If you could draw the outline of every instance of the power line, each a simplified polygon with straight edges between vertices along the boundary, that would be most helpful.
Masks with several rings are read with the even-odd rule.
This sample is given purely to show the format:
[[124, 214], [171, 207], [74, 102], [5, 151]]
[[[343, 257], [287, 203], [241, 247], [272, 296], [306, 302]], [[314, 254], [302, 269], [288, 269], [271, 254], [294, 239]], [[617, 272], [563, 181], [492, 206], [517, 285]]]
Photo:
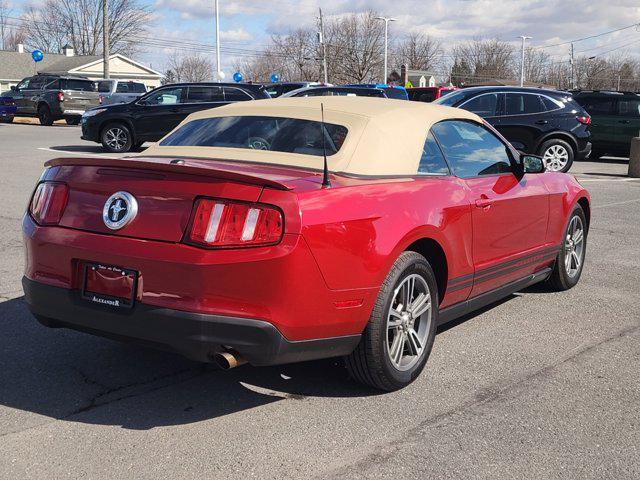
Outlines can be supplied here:
[[604, 32], [572, 40], [562, 42], [558, 43], [534, 47], [534, 48], [539, 49], [543, 49], [558, 46], [566, 45], [594, 38], [625, 30], [631, 28], [640, 26], [640, 23], [635, 23], [627, 26]]

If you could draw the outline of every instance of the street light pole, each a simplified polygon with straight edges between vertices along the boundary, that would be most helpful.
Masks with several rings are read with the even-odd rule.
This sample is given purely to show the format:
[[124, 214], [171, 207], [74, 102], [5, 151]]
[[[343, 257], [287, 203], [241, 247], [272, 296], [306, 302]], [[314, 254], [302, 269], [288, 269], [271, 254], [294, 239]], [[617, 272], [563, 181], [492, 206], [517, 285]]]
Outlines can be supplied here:
[[521, 64], [520, 80], [520, 84], [521, 88], [524, 84], [525, 68], [525, 43], [527, 39], [531, 39], [533, 37], [525, 36], [519, 36], [522, 40]]
[[109, 33], [108, 10], [108, 0], [103, 0], [103, 66], [103, 76], [105, 80], [110, 78], [109, 58], [110, 56]]
[[387, 17], [376, 17], [376, 19], [381, 20], [385, 22], [384, 41], [384, 78], [382, 83], [387, 84], [388, 78], [388, 26], [389, 22], [396, 21], [396, 19]]
[[215, 24], [216, 32], [215, 30], [216, 46], [216, 77], [218, 82], [222, 81], [221, 76], [220, 44], [219, 21], [219, 0], [215, 0]]

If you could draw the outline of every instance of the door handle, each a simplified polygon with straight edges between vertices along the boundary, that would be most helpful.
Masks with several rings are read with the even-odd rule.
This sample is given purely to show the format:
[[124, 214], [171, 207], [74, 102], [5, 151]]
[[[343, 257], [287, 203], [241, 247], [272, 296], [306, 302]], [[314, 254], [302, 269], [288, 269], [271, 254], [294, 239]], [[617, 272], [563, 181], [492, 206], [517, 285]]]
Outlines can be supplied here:
[[534, 123], [540, 125], [545, 125], [549, 123], [547, 120], [539, 120]]
[[481, 208], [486, 209], [490, 208], [493, 202], [490, 198], [485, 195], [483, 193], [480, 198], [475, 201], [475, 204], [477, 208]]
[[627, 124], [631, 123], [630, 122], [629, 120], [619, 120], [618, 123]]

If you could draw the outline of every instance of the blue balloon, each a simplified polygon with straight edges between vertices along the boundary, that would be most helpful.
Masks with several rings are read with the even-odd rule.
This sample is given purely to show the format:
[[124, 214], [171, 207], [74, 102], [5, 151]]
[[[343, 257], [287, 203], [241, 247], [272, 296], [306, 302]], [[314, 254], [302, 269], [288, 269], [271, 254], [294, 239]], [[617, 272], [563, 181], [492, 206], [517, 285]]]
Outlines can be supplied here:
[[280, 78], [278, 74], [277, 73], [273, 73], [270, 77], [270, 79], [272, 83], [276, 83], [279, 82]]
[[33, 51], [32, 52], [32, 58], [35, 62], [39, 62], [43, 60], [44, 56], [43, 52], [40, 50], [35, 50]]
[[244, 77], [243, 76], [240, 72], [235, 72], [233, 75], [233, 80], [237, 83], [238, 83], [242, 82]]

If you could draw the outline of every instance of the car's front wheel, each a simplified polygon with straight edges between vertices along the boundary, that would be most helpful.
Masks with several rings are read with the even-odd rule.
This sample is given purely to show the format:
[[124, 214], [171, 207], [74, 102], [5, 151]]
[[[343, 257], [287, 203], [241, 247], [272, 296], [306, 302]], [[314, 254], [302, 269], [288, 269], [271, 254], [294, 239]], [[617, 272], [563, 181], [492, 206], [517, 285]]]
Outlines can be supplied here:
[[122, 153], [127, 152], [131, 149], [133, 142], [131, 132], [127, 126], [121, 123], [114, 123], [108, 125], [102, 130], [101, 139], [102, 144], [105, 150], [112, 153]]
[[551, 139], [544, 142], [539, 149], [539, 154], [542, 156], [548, 171], [562, 172], [564, 173], [570, 170], [573, 163], [575, 156], [573, 148], [568, 142], [560, 139]]
[[568, 290], [577, 284], [580, 278], [583, 268], [586, 254], [587, 232], [587, 224], [584, 212], [580, 205], [576, 205], [571, 214], [567, 225], [565, 231], [561, 248], [556, 260], [552, 273], [549, 279], [549, 283], [554, 290], [561, 291]]
[[67, 117], [65, 120], [68, 126], [69, 125], [78, 125], [80, 122], [81, 118], [79, 117]]
[[368, 324], [356, 349], [346, 360], [346, 365], [352, 377], [362, 383], [386, 391], [392, 391], [405, 387], [416, 379], [424, 367], [433, 346], [438, 318], [438, 291], [434, 273], [428, 261], [419, 253], [408, 251], [401, 254], [392, 267], [381, 288]]

